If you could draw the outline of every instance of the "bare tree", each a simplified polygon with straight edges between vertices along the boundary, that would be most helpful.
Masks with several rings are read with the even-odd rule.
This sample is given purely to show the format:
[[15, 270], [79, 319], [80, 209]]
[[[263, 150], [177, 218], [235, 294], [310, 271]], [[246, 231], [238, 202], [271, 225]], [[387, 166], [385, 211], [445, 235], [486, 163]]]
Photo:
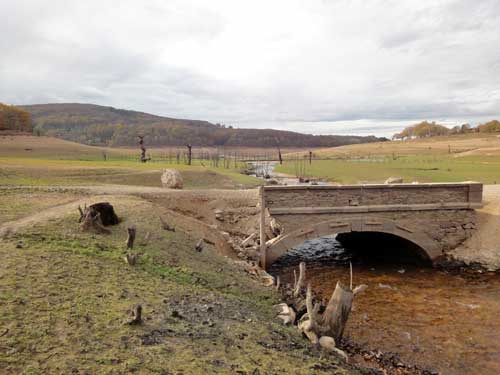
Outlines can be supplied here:
[[191, 144], [187, 144], [186, 146], [188, 150], [188, 160], [187, 164], [190, 165], [192, 164], [192, 146]]
[[146, 149], [144, 145], [144, 136], [140, 135], [138, 136], [139, 140], [139, 143], [141, 151], [141, 154], [140, 161], [144, 163], [152, 159], [150, 157], [146, 157]]
[[281, 153], [280, 144], [278, 138], [275, 138], [276, 145], [278, 153], [278, 157], [280, 165], [283, 164], [282, 154]]

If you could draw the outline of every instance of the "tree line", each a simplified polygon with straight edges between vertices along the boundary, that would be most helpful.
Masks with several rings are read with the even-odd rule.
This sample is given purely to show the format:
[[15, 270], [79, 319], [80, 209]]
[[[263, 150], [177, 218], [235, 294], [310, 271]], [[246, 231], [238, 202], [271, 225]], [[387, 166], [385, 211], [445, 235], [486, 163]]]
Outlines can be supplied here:
[[392, 139], [397, 140], [432, 137], [437, 136], [462, 134], [475, 133], [491, 133], [500, 132], [500, 122], [497, 120], [491, 120], [491, 121], [473, 126], [467, 123], [465, 124], [455, 126], [451, 128], [432, 122], [424, 121], [407, 127], [401, 132], [393, 135]]
[[32, 121], [30, 113], [17, 107], [4, 104], [0, 103], [0, 131], [9, 130], [19, 132], [32, 132]]
[[240, 129], [224, 124], [215, 124], [205, 121], [168, 118], [144, 113], [88, 104], [66, 103], [22, 106], [33, 115], [34, 128], [36, 133], [91, 145], [106, 146], [136, 146], [138, 136], [144, 136], [148, 146], [184, 146], [189, 143], [196, 146], [221, 147], [330, 147], [349, 144], [373, 142], [387, 139], [373, 136], [355, 136], [315, 135], [269, 129]]

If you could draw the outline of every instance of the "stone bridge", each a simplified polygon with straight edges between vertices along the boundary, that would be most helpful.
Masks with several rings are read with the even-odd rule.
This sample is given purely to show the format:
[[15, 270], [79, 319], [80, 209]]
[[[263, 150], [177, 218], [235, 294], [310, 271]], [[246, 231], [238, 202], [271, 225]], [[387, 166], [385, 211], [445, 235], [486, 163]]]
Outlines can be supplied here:
[[[338, 234], [383, 233], [399, 237], [408, 241], [417, 247], [425, 258], [433, 262], [450, 250], [456, 247], [469, 237], [475, 229], [475, 209], [482, 207], [482, 183], [465, 182], [463, 183], [437, 183], [415, 184], [319, 186], [261, 186], [260, 195], [261, 214], [260, 219], [261, 255], [261, 265], [266, 268], [291, 249], [309, 239]], [[268, 229], [269, 216], [277, 221], [282, 227], [282, 233], [273, 239]]]

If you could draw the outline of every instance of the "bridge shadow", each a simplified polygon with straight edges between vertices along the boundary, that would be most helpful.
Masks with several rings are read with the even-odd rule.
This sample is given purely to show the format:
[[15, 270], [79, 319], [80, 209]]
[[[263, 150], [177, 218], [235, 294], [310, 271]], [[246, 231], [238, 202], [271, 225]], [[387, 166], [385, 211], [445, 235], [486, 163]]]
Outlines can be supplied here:
[[351, 232], [338, 234], [336, 238], [346, 252], [351, 254], [353, 260], [363, 263], [406, 264], [418, 266], [431, 266], [432, 263], [424, 249], [413, 242], [393, 234], [378, 232]]
[[369, 267], [386, 267], [391, 268], [404, 266], [409, 267], [431, 267], [432, 263], [427, 254], [423, 249], [413, 242], [393, 234], [378, 232], [348, 232], [339, 234], [307, 240], [291, 249], [279, 258], [271, 266], [271, 271], [290, 266], [296, 265], [303, 261], [308, 264], [325, 266], [332, 265], [347, 265], [350, 261], [354, 264]]

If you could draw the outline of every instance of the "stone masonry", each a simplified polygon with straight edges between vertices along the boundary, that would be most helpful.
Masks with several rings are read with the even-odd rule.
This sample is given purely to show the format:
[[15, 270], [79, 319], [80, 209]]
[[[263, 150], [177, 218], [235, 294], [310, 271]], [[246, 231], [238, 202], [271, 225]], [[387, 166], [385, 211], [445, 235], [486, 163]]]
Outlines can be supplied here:
[[261, 205], [267, 214], [276, 219], [283, 228], [283, 232], [279, 237], [269, 240], [265, 237], [261, 249], [261, 263], [265, 268], [290, 249], [308, 239], [334, 234], [350, 232], [378, 232], [389, 233], [406, 239], [418, 245], [433, 262], [450, 250], [454, 249], [472, 234], [476, 224], [475, 209], [482, 206], [482, 184], [471, 182], [461, 183], [330, 186], [266, 186], [261, 189]]

